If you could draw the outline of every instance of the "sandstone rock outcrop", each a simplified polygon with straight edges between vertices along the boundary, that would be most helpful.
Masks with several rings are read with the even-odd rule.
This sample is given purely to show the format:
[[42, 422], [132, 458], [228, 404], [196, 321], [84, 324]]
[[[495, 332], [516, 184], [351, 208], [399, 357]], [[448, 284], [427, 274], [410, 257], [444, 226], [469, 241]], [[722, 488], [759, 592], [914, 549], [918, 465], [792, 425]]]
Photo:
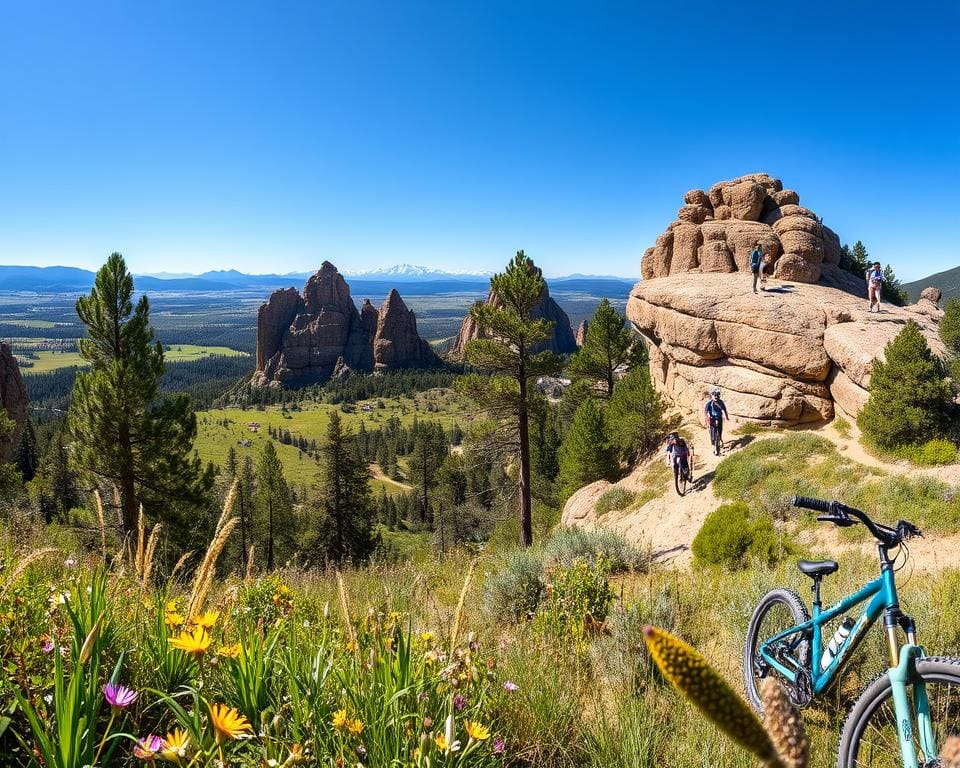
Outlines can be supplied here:
[[[575, 352], [578, 347], [568, 316], [555, 300], [549, 294], [549, 289], [545, 284], [543, 293], [531, 313], [533, 319], [545, 318], [554, 322], [552, 338], [537, 347], [533, 351], [549, 350], [557, 354], [566, 354]], [[465, 347], [468, 341], [481, 337], [481, 332], [471, 315], [467, 314], [462, 323], [457, 337], [450, 350], [450, 358], [458, 360], [462, 359]], [[499, 306], [499, 300], [491, 289], [486, 300], [485, 304]]]
[[575, 340], [578, 347], [582, 347], [584, 345], [588, 328], [588, 320], [582, 320], [577, 329], [575, 337]]
[[28, 402], [26, 389], [22, 379], [16, 359], [13, 355], [11, 349], [7, 344], [0, 342], [0, 405], [6, 413], [7, 417], [14, 422], [14, 430], [4, 439], [0, 439], [0, 460], [7, 461], [12, 460], [20, 440], [27, 421], [27, 406]]
[[275, 384], [298, 385], [319, 382], [350, 371], [377, 372], [409, 367], [431, 367], [441, 363], [430, 347], [418, 334], [414, 313], [408, 309], [397, 291], [393, 289], [378, 312], [367, 299], [359, 311], [353, 301], [349, 287], [334, 265], [325, 261], [318, 272], [308, 279], [302, 295], [292, 288], [275, 291], [259, 309], [257, 329], [257, 368], [253, 382], [260, 385]]
[[676, 219], [646, 252], [641, 263], [641, 273], [645, 280], [683, 272], [719, 272], [750, 271], [748, 256], [758, 241], [773, 260], [773, 276], [785, 280], [812, 283], [820, 279], [823, 265], [840, 264], [841, 247], [838, 235], [822, 224], [817, 215], [799, 204], [799, 196], [794, 190], [784, 190], [781, 181], [762, 172], [714, 184], [708, 192], [693, 190], [687, 192]]
[[882, 314], [868, 314], [865, 301], [837, 288], [810, 284], [772, 285], [767, 292], [752, 294], [749, 275], [685, 273], [644, 281], [633, 287], [626, 314], [649, 348], [652, 378], [657, 387], [674, 403], [692, 410], [701, 408], [709, 390], [719, 387], [732, 417], [767, 424], [784, 426], [831, 419], [836, 408], [853, 417], [867, 399], [872, 363], [909, 320], [917, 322], [935, 354], [946, 355], [937, 327], [943, 313], [927, 298], [904, 309], [886, 305]]

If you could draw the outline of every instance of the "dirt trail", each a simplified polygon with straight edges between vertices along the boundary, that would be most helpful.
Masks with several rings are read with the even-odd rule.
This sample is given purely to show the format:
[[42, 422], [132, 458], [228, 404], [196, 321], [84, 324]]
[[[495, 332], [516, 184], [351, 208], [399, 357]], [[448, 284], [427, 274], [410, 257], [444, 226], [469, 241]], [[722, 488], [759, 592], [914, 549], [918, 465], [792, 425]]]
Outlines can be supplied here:
[[[637, 508], [624, 511], [612, 511], [601, 517], [589, 513], [582, 523], [587, 527], [604, 527], [618, 530], [631, 540], [651, 550], [656, 560], [669, 567], [686, 569], [692, 561], [690, 547], [705, 519], [721, 502], [714, 493], [712, 480], [717, 465], [723, 458], [739, 448], [741, 440], [734, 434], [729, 437], [723, 455], [716, 457], [712, 452], [706, 431], [699, 425], [686, 423], [683, 432], [692, 435], [696, 460], [693, 487], [681, 498], [676, 493], [671, 479], [659, 496]], [[834, 443], [841, 454], [854, 461], [892, 475], [928, 476], [960, 487], [960, 464], [943, 467], [917, 467], [905, 462], [887, 462], [867, 452], [857, 440], [858, 434], [854, 426], [848, 436], [841, 436], [832, 423], [812, 431]], [[960, 568], [960, 533], [946, 536], [917, 539], [910, 543], [908, 569], [918, 574], [936, 572], [949, 567]], [[825, 525], [798, 533], [799, 542], [819, 555], [837, 558], [845, 553], [860, 552], [871, 556], [876, 550], [871, 537], [855, 540], [840, 536], [835, 528]], [[617, 485], [639, 494], [649, 489], [645, 481], [654, 462], [666, 462], [661, 454], [637, 467]], [[772, 439], [782, 433], [773, 432], [756, 435], [755, 440]]]

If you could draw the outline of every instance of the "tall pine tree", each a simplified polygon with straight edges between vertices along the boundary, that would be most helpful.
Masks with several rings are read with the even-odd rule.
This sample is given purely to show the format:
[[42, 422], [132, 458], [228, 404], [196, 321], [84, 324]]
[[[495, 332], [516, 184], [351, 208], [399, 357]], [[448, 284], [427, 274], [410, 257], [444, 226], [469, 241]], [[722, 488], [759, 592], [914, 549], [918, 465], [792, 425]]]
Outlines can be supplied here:
[[413, 449], [407, 461], [410, 478], [418, 490], [420, 498], [420, 523], [429, 522], [432, 516], [431, 494], [436, 483], [436, 475], [448, 452], [447, 438], [442, 426], [437, 422], [428, 421], [415, 424]]
[[129, 537], [136, 533], [139, 505], [160, 510], [169, 502], [200, 503], [213, 484], [212, 466], [204, 470], [192, 447], [196, 432], [196, 419], [186, 395], [158, 399], [159, 382], [164, 370], [164, 352], [149, 323], [149, 303], [145, 294], [133, 305], [134, 282], [120, 253], [113, 253], [97, 274], [91, 294], [77, 300], [76, 310], [87, 331], [87, 337], [79, 340], [80, 355], [91, 367], [77, 374], [67, 423], [73, 443], [72, 457], [79, 470], [117, 489], [119, 495], [122, 534]]
[[614, 480], [619, 472], [616, 451], [610, 441], [603, 410], [594, 398], [587, 398], [577, 409], [570, 428], [561, 446], [559, 483], [563, 497], [567, 498], [581, 487], [601, 479]]
[[500, 422], [505, 431], [506, 442], [519, 459], [518, 489], [520, 512], [521, 544], [529, 547], [533, 542], [532, 519], [530, 431], [529, 426], [531, 383], [540, 377], [557, 373], [562, 365], [561, 358], [549, 351], [534, 352], [552, 337], [554, 322], [542, 318], [534, 319], [533, 312], [547, 287], [541, 272], [523, 251], [518, 252], [505, 271], [491, 278], [492, 303], [475, 304], [469, 312], [482, 332], [483, 338], [470, 340], [464, 352], [467, 363], [494, 374], [489, 379], [475, 374], [459, 379], [457, 387]]
[[588, 325], [584, 344], [570, 359], [568, 370], [573, 379], [585, 381], [592, 386], [598, 382], [602, 383], [604, 395], [609, 398], [613, 392], [617, 369], [628, 369], [645, 362], [645, 350], [642, 345], [635, 341], [626, 327], [624, 317], [613, 307], [608, 299], [603, 298]]
[[266, 566], [268, 571], [273, 569], [278, 561], [286, 561], [295, 553], [298, 534], [293, 516], [291, 493], [283, 474], [283, 469], [275, 448], [273, 441], [267, 440], [264, 445], [256, 466], [255, 477], [257, 506], [262, 519], [261, 527], [263, 536], [266, 540]]

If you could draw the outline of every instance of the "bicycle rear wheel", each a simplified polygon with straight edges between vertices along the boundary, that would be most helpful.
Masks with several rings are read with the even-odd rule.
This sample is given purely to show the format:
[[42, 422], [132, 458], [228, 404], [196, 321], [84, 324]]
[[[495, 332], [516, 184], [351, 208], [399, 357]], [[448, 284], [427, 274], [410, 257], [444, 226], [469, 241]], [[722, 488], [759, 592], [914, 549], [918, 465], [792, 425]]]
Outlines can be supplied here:
[[[766, 594], [757, 605], [748, 627], [743, 660], [743, 668], [745, 687], [749, 700], [757, 711], [763, 710], [759, 690], [761, 681], [768, 674], [774, 673], [764, 667], [758, 653], [761, 644], [778, 634], [809, 620], [809, 615], [805, 605], [795, 592], [785, 589], [774, 589]], [[805, 669], [809, 662], [810, 643], [806, 637], [795, 636], [785, 639], [775, 651], [776, 656], [792, 656]], [[784, 681], [788, 689], [793, 685]]]
[[[846, 720], [838, 751], [837, 768], [903, 768], [890, 680], [884, 673], [868, 687], [857, 701]], [[948, 735], [960, 733], [960, 658], [925, 658], [916, 660], [915, 673], [925, 683], [936, 744], [941, 749]], [[912, 735], [921, 768], [932, 768], [939, 765], [938, 755], [923, 755], [916, 732]], [[912, 689], [909, 696], [912, 704]]]

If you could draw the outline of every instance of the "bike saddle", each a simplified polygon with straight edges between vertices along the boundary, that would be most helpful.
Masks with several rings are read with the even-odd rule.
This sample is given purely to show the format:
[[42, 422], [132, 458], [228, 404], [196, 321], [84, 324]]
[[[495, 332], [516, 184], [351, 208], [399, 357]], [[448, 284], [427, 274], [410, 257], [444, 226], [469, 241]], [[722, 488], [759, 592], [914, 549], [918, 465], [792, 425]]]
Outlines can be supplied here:
[[815, 578], [834, 573], [839, 569], [838, 563], [832, 560], [818, 561], [812, 561], [800, 560], [798, 563], [799, 570], [804, 574]]

